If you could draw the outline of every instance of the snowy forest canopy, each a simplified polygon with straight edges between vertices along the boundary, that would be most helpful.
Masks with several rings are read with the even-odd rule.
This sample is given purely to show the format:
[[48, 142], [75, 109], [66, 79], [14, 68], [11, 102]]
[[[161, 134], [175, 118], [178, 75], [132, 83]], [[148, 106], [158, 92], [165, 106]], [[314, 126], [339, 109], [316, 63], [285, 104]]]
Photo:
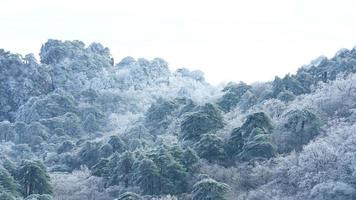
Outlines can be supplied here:
[[320, 57], [299, 69], [296, 74], [289, 74], [283, 77], [276, 77], [273, 81], [248, 85], [242, 82], [213, 86], [206, 82], [202, 71], [191, 71], [184, 68], [171, 72], [166, 61], [159, 58], [150, 60], [127, 57], [115, 64], [108, 48], [94, 42], [87, 47], [82, 41], [48, 40], [41, 48], [39, 62], [33, 54], [23, 56], [0, 49], [0, 200], [159, 200], [335, 200], [351, 200], [356, 198], [356, 46], [353, 50], [342, 49], [332, 58]]

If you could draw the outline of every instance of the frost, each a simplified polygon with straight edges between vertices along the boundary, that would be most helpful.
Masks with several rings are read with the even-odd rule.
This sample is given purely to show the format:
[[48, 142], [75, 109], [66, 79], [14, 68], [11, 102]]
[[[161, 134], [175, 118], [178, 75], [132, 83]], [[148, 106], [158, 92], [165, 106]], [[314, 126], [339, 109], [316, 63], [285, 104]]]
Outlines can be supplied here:
[[[24, 56], [0, 50], [0, 198], [13, 199], [61, 199], [76, 200], [80, 199], [99, 200], [126, 199], [186, 200], [191, 199], [270, 199], [274, 200], [331, 199], [355, 199], [356, 158], [356, 138], [354, 133], [356, 129], [356, 50], [340, 50], [333, 58], [319, 57], [293, 74], [275, 78], [269, 82], [249, 85], [242, 82], [224, 84], [214, 86], [205, 81], [203, 71], [182, 68], [172, 72], [167, 62], [160, 58], [148, 59], [127, 57], [115, 64], [108, 48], [96, 42], [87, 46], [81, 41], [48, 40], [41, 48], [39, 63], [32, 54]], [[40, 170], [49, 172], [54, 193], [41, 187], [48, 186], [47, 178], [18, 177], [21, 164], [34, 161], [44, 163]], [[23, 191], [27, 182], [35, 183], [38, 190], [49, 194], [29, 194], [30, 187]]]

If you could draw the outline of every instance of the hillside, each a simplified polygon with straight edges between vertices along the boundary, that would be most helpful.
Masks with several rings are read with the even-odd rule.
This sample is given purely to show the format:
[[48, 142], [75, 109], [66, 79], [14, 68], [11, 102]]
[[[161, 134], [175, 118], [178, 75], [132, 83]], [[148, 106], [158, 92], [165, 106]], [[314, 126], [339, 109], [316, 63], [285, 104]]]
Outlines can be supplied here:
[[343, 49], [337, 52], [333, 58], [320, 57], [299, 69], [297, 73], [275, 78], [269, 82], [249, 84], [234, 81], [222, 86], [214, 86], [205, 81], [202, 71], [191, 71], [185, 68], [171, 71], [167, 62], [159, 58], [151, 60], [127, 57], [118, 62], [114, 61], [108, 48], [98, 43], [87, 45], [80, 41], [48, 40], [41, 48], [39, 61], [31, 54], [23, 56], [0, 49], [0, 199], [9, 200], [19, 199], [34, 200], [137, 200], [141, 199], [182, 200], [326, 200], [351, 200], [356, 198], [356, 47], [351, 50]]

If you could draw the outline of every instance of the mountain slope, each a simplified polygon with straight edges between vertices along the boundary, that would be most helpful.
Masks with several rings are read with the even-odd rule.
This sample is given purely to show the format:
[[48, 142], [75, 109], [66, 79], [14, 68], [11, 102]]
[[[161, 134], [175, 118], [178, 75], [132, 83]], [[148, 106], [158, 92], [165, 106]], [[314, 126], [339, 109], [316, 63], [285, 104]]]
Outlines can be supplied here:
[[[271, 82], [248, 85], [244, 83], [229, 83], [223, 86], [213, 86], [206, 82], [202, 72], [181, 69], [171, 72], [166, 61], [159, 58], [150, 61], [142, 58], [127, 57], [115, 64], [108, 48], [96, 43], [87, 46], [81, 41], [48, 40], [41, 48], [39, 63], [32, 55], [23, 56], [0, 50], [0, 103], [1, 107], [0, 116], [0, 197], [11, 199], [17, 198], [38, 199], [188, 199], [351, 199], [356, 197], [355, 169], [356, 148], [354, 136], [356, 117], [356, 49], [339, 51], [332, 59], [322, 57], [299, 69], [296, 74], [277, 77]], [[32, 194], [30, 187], [36, 186], [34, 180], [44, 180], [37, 185], [48, 185], [46, 178], [24, 180], [24, 176], [20, 176], [24, 163], [40, 163], [32, 165], [40, 177], [50, 176], [53, 190], [38, 190], [37, 194]], [[38, 160], [30, 162], [24, 160]]]

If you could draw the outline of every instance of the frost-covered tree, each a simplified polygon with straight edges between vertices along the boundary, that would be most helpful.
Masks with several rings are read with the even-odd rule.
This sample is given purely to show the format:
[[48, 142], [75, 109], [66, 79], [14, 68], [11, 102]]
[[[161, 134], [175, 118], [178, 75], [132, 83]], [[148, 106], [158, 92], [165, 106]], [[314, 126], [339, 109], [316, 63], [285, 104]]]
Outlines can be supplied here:
[[115, 200], [142, 200], [142, 197], [139, 195], [135, 193], [131, 192], [126, 192], [122, 194]]
[[251, 137], [244, 145], [241, 152], [238, 156], [240, 160], [246, 161], [254, 159], [257, 159], [264, 158], [268, 159], [275, 156], [276, 154], [276, 148], [271, 141], [270, 136], [271, 135], [263, 134], [263, 130], [262, 133], [259, 133]]
[[135, 175], [135, 182], [139, 185], [142, 190], [143, 193], [146, 194], [152, 195], [153, 194], [159, 194], [160, 192], [160, 182], [161, 176], [160, 178], [159, 170], [155, 163], [152, 160], [148, 159], [143, 159], [140, 163], [138, 167], [137, 171]]
[[[229, 83], [223, 88], [205, 82], [202, 72], [179, 69], [171, 73], [166, 62], [161, 59], [146, 60], [128, 57], [115, 64], [108, 48], [98, 43], [87, 45], [79, 41], [68, 41], [50, 40], [43, 45], [40, 53], [41, 63], [37, 62], [33, 55], [20, 56], [0, 49], [0, 167], [0, 199], [22, 198], [20, 194], [14, 196], [14, 185], [19, 187], [20, 192], [25, 193], [28, 183], [18, 178], [22, 159], [37, 159], [42, 161], [50, 173], [54, 199], [76, 200], [80, 199], [97, 200], [115, 199], [126, 193], [125, 199], [138, 198], [134, 193], [151, 200], [176, 199], [237, 199], [255, 200], [353, 199], [356, 179], [355, 156], [356, 88], [356, 49], [339, 51], [333, 58], [320, 57], [299, 69], [296, 74], [289, 74], [270, 82], [249, 85], [242, 83]], [[47, 195], [31, 194], [26, 198], [38, 200]], [[221, 181], [231, 186], [231, 190], [227, 191]], [[30, 179], [34, 182], [41, 179]]]
[[187, 189], [187, 174], [186, 170], [183, 165], [179, 162], [175, 160], [168, 148], [160, 147], [149, 155], [155, 163], [158, 169], [160, 176], [160, 187], [159, 189], [161, 193], [166, 194], [179, 194], [185, 192]]
[[83, 122], [83, 126], [84, 130], [85, 131], [89, 133], [93, 133], [99, 130], [99, 126], [95, 115], [91, 113], [89, 113], [85, 118]]
[[101, 143], [97, 142], [86, 142], [81, 149], [78, 154], [79, 160], [81, 164], [85, 164], [86, 165], [90, 168], [96, 164], [98, 162], [100, 157], [100, 153]]
[[186, 117], [183, 120], [181, 124], [181, 138], [184, 140], [194, 140], [196, 141], [200, 139], [201, 135], [205, 134], [209, 132], [213, 132], [217, 130], [222, 128], [224, 125], [223, 119], [221, 113], [221, 111], [214, 105], [209, 103], [197, 109], [199, 110], [198, 111], [187, 113]]
[[313, 187], [312, 191], [311, 189], [310, 197], [308, 197], [312, 200], [351, 200], [356, 198], [356, 189], [350, 185], [347, 184], [342, 182], [326, 182], [317, 185]]
[[51, 195], [45, 194], [39, 195], [41, 194], [33, 194], [28, 196], [23, 200], [51, 200], [53, 199]]
[[110, 138], [108, 142], [113, 148], [113, 150], [120, 153], [124, 152], [127, 148], [126, 144], [123, 141], [119, 136], [110, 136]]
[[279, 147], [281, 152], [288, 152], [294, 150], [301, 151], [302, 146], [306, 144], [320, 134], [321, 130], [321, 122], [319, 118], [313, 113], [306, 109], [301, 110], [294, 110], [290, 111], [284, 115], [285, 121], [282, 128], [281, 127], [280, 133], [274, 136]]
[[28, 196], [32, 194], [52, 194], [52, 187], [50, 184], [50, 178], [43, 164], [38, 161], [29, 161], [27, 160], [22, 162], [18, 169], [16, 173], [16, 178], [19, 182], [23, 188], [23, 195]]
[[194, 166], [199, 160], [199, 158], [197, 154], [192, 148], [188, 147], [189, 148], [185, 149], [181, 157], [181, 158], [178, 159], [183, 165], [187, 170], [193, 170]]
[[13, 54], [2, 49], [0, 49], [0, 95], [0, 121], [7, 120], [13, 121], [15, 117], [14, 115], [17, 109], [32, 97], [38, 96], [43, 94], [47, 94], [53, 90], [52, 81], [48, 71], [46, 68], [38, 64], [34, 57], [32, 55], [28, 55], [24, 58], [18, 54]]
[[200, 158], [204, 158], [210, 162], [216, 162], [223, 161], [226, 157], [223, 140], [217, 136], [213, 134], [204, 134], [199, 141], [195, 144], [195, 148]]
[[228, 112], [235, 108], [241, 100], [243, 96], [247, 91], [251, 89], [251, 86], [248, 85], [242, 82], [241, 82], [237, 84], [235, 83], [230, 83], [221, 91], [224, 92], [224, 95], [219, 99], [217, 104], [225, 111]]
[[270, 136], [273, 126], [270, 118], [263, 112], [259, 112], [248, 116], [246, 120], [242, 126], [233, 130], [227, 144], [226, 148], [228, 153], [230, 157], [238, 156], [238, 158], [245, 161], [250, 160], [254, 158], [269, 158], [275, 155], [275, 148], [271, 141]]
[[[20, 194], [20, 190], [19, 186], [15, 181], [14, 179], [8, 171], [4, 168], [0, 166], [0, 190], [1, 192], [5, 192], [14, 197], [18, 197]], [[4, 195], [5, 197], [5, 194]]]
[[3, 191], [5, 190], [1, 188], [1, 185], [0, 187], [0, 199], [5, 200], [16, 200], [16, 197], [5, 191]]
[[216, 181], [210, 178], [206, 179], [204, 179], [198, 182], [193, 186], [192, 197], [193, 200], [224, 200], [228, 199], [225, 196], [228, 191], [230, 188], [227, 184], [219, 182]]
[[136, 162], [136, 158], [135, 158], [133, 153], [128, 151], [127, 151], [123, 153], [123, 154], [119, 156], [118, 161], [115, 166], [110, 166], [109, 164], [110, 167], [114, 167], [113, 169], [109, 168], [108, 180], [108, 184], [111, 185], [118, 185], [121, 183], [126, 187], [127, 187], [131, 184], [133, 180], [132, 180], [134, 169], [134, 163]]

